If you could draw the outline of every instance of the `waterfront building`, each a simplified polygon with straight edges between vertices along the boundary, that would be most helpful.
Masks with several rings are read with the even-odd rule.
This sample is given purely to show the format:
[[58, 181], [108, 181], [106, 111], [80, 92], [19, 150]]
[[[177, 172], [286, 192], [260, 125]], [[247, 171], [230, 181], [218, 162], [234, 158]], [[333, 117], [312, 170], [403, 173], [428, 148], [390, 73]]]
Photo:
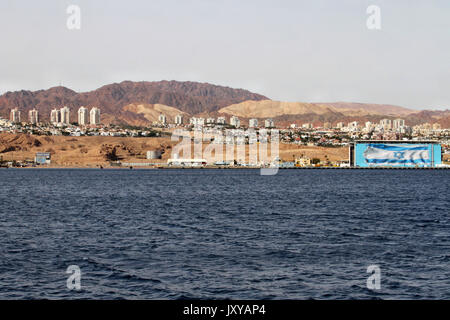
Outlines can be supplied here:
[[310, 166], [311, 164], [311, 159], [307, 157], [302, 157], [300, 158], [296, 158], [295, 161], [295, 166], [298, 167], [303, 167]]
[[29, 111], [28, 116], [29, 114], [29, 122], [32, 124], [37, 124], [39, 121], [39, 117], [38, 112], [34, 107], [33, 109]]
[[17, 107], [11, 110], [10, 115], [10, 120], [14, 123], [19, 123], [21, 120], [21, 114]]
[[60, 123], [68, 125], [69, 123], [70, 125], [70, 118], [69, 120], [70, 113], [70, 109], [66, 106], [64, 106], [64, 107], [60, 109]]
[[215, 118], [207, 118], [206, 121], [207, 124], [211, 124], [215, 123]]
[[87, 125], [88, 123], [88, 109], [82, 106], [78, 110], [78, 125]]
[[257, 128], [258, 126], [258, 120], [256, 119], [250, 119], [249, 122], [249, 128]]
[[96, 107], [93, 107], [90, 112], [90, 124], [92, 125], [96, 125], [100, 124], [100, 109]]
[[51, 160], [51, 153], [47, 152], [39, 152], [35, 154], [35, 163], [38, 164], [50, 164]]

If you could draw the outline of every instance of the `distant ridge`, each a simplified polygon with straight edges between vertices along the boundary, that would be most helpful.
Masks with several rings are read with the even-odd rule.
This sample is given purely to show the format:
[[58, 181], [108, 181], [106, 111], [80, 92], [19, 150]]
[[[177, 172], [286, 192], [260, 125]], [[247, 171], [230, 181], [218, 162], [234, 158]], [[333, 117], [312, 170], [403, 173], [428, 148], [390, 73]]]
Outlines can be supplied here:
[[188, 114], [207, 113], [216, 111], [228, 105], [249, 100], [267, 100], [265, 96], [242, 89], [237, 89], [205, 83], [171, 81], [143, 82], [122, 81], [124, 82], [106, 85], [92, 91], [79, 93], [65, 87], [54, 87], [47, 90], [29, 91], [24, 90], [6, 93], [0, 96], [0, 115], [7, 118], [11, 108], [18, 107], [24, 116], [33, 108], [37, 108], [43, 119], [48, 119], [51, 109], [65, 105], [71, 108], [71, 119], [76, 120], [76, 110], [80, 106], [99, 106], [105, 119], [118, 119], [122, 122], [134, 122], [137, 118], [144, 122], [146, 117], [123, 109], [130, 104], [160, 104], [176, 108]]
[[22, 113], [22, 119], [27, 120], [27, 112], [33, 108], [37, 108], [40, 113], [41, 119], [48, 120], [51, 109], [66, 105], [71, 108], [70, 118], [72, 122], [77, 120], [77, 109], [81, 106], [96, 106], [101, 108], [102, 123], [121, 123], [135, 125], [148, 125], [157, 119], [160, 113], [164, 113], [170, 122], [178, 113], [184, 114], [186, 119], [193, 115], [205, 117], [222, 115], [229, 116], [234, 115], [243, 118], [245, 124], [245, 119], [254, 118], [273, 118], [278, 125], [309, 122], [318, 125], [327, 122], [331, 123], [357, 121], [361, 122], [370, 121], [377, 122], [384, 118], [404, 118], [409, 126], [427, 122], [434, 123], [440, 123], [443, 128], [450, 128], [450, 110], [439, 111], [423, 110], [414, 110], [399, 106], [392, 105], [349, 102], [338, 102], [316, 103], [274, 101], [262, 95], [242, 89], [238, 89], [206, 83], [173, 81], [165, 81], [151, 82], [144, 81], [138, 82], [126, 81], [106, 85], [92, 91], [79, 93], [65, 87], [59, 86], [44, 90], [31, 91], [23, 90], [12, 92], [7, 92], [0, 96], [0, 116], [9, 117], [9, 113], [12, 108], [18, 107]]

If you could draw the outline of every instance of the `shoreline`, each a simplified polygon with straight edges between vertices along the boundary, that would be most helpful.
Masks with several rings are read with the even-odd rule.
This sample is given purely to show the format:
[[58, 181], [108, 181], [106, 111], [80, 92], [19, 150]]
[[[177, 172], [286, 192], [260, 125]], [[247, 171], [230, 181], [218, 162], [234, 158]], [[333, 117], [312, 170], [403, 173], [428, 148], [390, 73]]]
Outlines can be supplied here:
[[248, 167], [221, 167], [217, 166], [195, 167], [180, 167], [170, 166], [172, 167], [164, 166], [159, 167], [145, 166], [109, 166], [105, 167], [63, 166], [37, 166], [33, 167], [0, 167], [0, 169], [36, 169], [40, 170], [45, 169], [81, 169], [104, 170], [214, 170], [255, 170], [268, 169], [291, 170], [450, 170], [450, 167], [324, 167], [288, 167], [270, 168]]

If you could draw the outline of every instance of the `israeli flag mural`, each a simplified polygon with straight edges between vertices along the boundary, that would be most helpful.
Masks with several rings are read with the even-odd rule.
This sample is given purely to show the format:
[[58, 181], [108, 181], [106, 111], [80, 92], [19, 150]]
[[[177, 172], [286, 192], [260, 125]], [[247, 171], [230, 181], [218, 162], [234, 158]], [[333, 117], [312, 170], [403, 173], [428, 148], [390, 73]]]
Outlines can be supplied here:
[[428, 145], [412, 144], [367, 144], [367, 147], [363, 153], [364, 162], [368, 164], [391, 165], [422, 165], [431, 164], [430, 149]]

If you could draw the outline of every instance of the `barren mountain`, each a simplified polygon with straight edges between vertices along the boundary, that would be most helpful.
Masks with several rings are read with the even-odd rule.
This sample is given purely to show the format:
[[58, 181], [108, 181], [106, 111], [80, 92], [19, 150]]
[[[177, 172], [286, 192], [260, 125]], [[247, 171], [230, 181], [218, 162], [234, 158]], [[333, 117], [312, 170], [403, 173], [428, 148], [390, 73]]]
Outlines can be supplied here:
[[131, 124], [138, 125], [145, 125], [149, 122], [152, 122], [160, 120], [158, 118], [160, 114], [164, 114], [166, 117], [168, 123], [174, 123], [175, 117], [176, 115], [181, 114], [185, 117], [185, 121], [189, 115], [176, 108], [159, 104], [130, 104], [122, 108], [125, 111], [127, 111], [144, 116], [147, 121], [137, 122], [139, 121], [135, 121]]
[[171, 81], [149, 82], [137, 82], [125, 81], [104, 86], [94, 91], [79, 93], [64, 87], [56, 87], [45, 90], [8, 92], [0, 96], [0, 116], [9, 117], [9, 111], [17, 106], [22, 113], [22, 120], [26, 120], [28, 111], [35, 107], [39, 112], [42, 120], [48, 120], [51, 109], [67, 105], [71, 110], [70, 120], [75, 123], [77, 119], [77, 109], [81, 106], [91, 107], [96, 106], [101, 108], [101, 118], [103, 123], [123, 123], [135, 125], [148, 125], [157, 120], [160, 113], [164, 113], [171, 123], [176, 114], [183, 113], [186, 119], [193, 115], [205, 117], [223, 115], [233, 115], [243, 118], [244, 124], [248, 118], [273, 118], [278, 125], [297, 123], [311, 122], [316, 125], [328, 122], [372, 121], [377, 122], [384, 118], [404, 118], [409, 126], [426, 122], [439, 123], [444, 127], [450, 127], [450, 111], [421, 111], [390, 105], [339, 102], [333, 103], [313, 103], [273, 101], [264, 96], [241, 89], [236, 89], [204, 83]]
[[39, 110], [42, 120], [48, 120], [51, 109], [66, 105], [71, 108], [71, 120], [76, 122], [76, 110], [81, 106], [96, 106], [101, 108], [102, 120], [129, 122], [146, 121], [145, 117], [141, 114], [124, 109], [128, 104], [160, 104], [177, 108], [186, 113], [193, 114], [204, 112], [213, 112], [228, 105], [248, 100], [267, 100], [264, 96], [241, 89], [236, 89], [204, 83], [171, 81], [149, 82], [138, 82], [124, 81], [124, 82], [107, 85], [90, 92], [79, 93], [64, 87], [55, 87], [47, 90], [7, 92], [0, 97], [0, 115], [8, 118], [10, 109], [18, 107], [22, 113], [22, 117], [26, 120], [27, 112], [33, 108]]
[[284, 115], [294, 115], [315, 114], [322, 115], [328, 113], [339, 113], [348, 116], [383, 115], [388, 116], [402, 116], [418, 112], [413, 110], [401, 107], [388, 105], [367, 104], [357, 103], [346, 103], [342, 102], [336, 103], [313, 103], [291, 102], [284, 102], [268, 100], [260, 101], [247, 101], [225, 107], [219, 110], [220, 113], [225, 113], [247, 118], [251, 117], [258, 118], [270, 117], [273, 118]]
[[268, 100], [260, 101], [246, 101], [228, 106], [219, 110], [220, 114], [237, 116], [243, 118], [255, 118], [259, 119], [270, 118], [274, 119], [278, 124], [285, 125], [292, 123], [299, 123], [310, 122], [316, 125], [322, 125], [325, 121], [330, 123], [358, 121], [362, 123], [366, 121], [378, 122], [384, 118], [394, 119], [399, 118], [405, 119], [408, 125], [414, 125], [427, 122], [434, 123], [440, 123], [443, 128], [449, 127], [449, 123], [450, 111], [421, 111], [409, 109], [403, 107], [388, 105], [353, 103], [337, 102], [339, 103], [316, 103], [284, 102]]

